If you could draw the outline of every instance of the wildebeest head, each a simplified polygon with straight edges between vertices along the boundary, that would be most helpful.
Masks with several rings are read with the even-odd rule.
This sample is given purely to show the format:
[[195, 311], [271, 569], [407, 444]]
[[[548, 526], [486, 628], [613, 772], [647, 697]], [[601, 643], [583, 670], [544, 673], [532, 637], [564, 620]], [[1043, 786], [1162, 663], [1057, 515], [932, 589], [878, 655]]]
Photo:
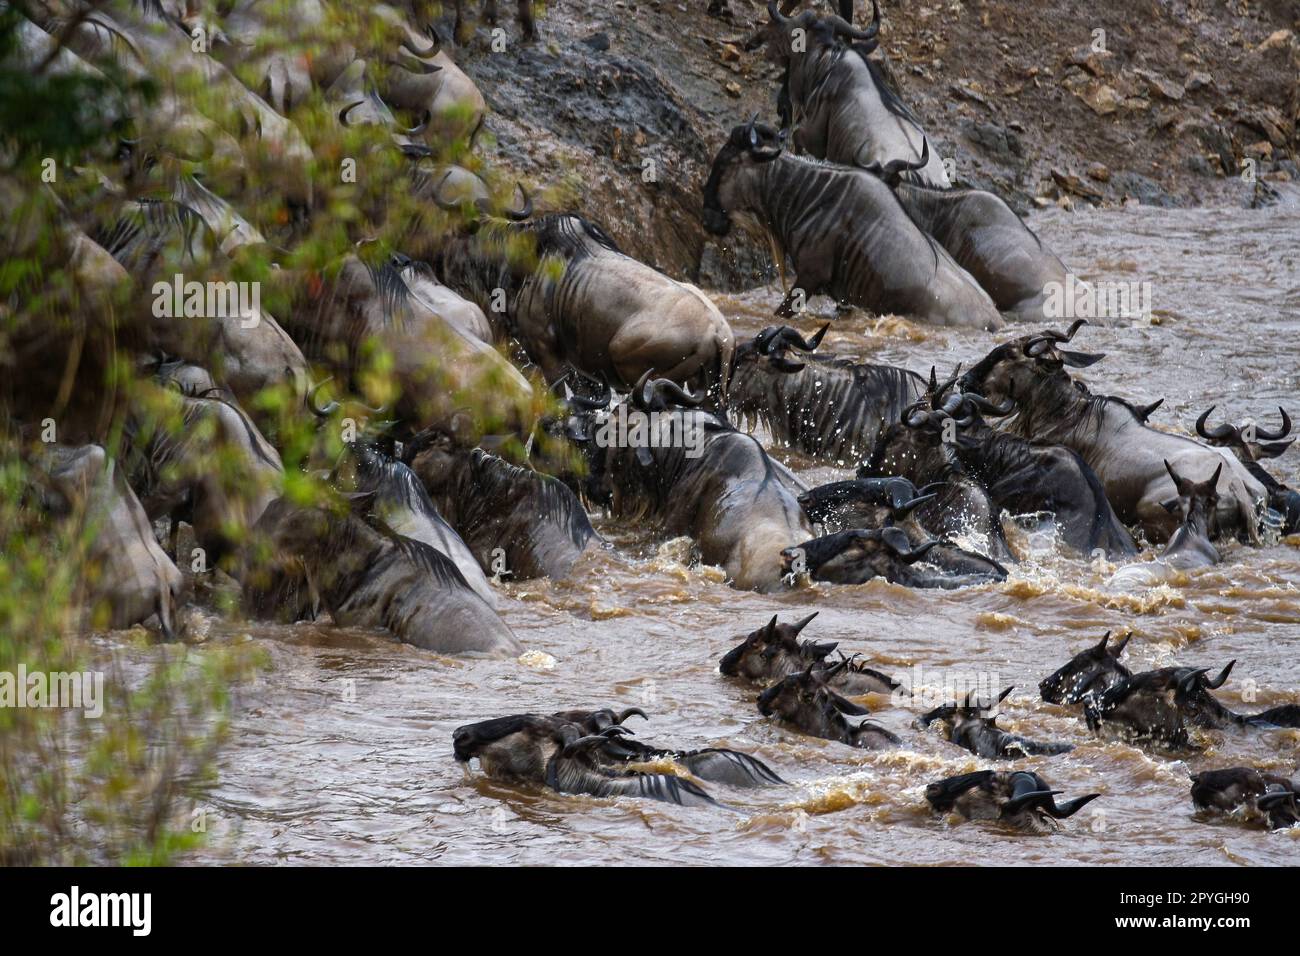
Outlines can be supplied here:
[[1177, 491], [1178, 499], [1163, 502], [1165, 509], [1181, 517], [1183, 526], [1204, 536], [1209, 534], [1212, 519], [1216, 513], [1219, 497], [1217, 492], [1218, 482], [1223, 466], [1221, 461], [1207, 481], [1197, 482], [1180, 476], [1166, 459], [1164, 463]]
[[731, 224], [729, 210], [733, 205], [737, 175], [744, 170], [773, 161], [781, 154], [784, 143], [784, 134], [765, 124], [758, 123], [756, 114], [749, 122], [733, 128], [727, 141], [716, 156], [703, 191], [703, 224], [706, 230], [714, 235], [723, 236], [730, 232]]
[[827, 323], [807, 341], [795, 328], [787, 326], [769, 326], [756, 335], [753, 341], [742, 344], [736, 348], [733, 358], [734, 365], [738, 368], [743, 365], [764, 365], [779, 373], [794, 373], [803, 369], [806, 365], [790, 354], [792, 350], [804, 353], [811, 353], [819, 346], [831, 323]]
[[[810, 540], [782, 552], [783, 565], [787, 573], [805, 570], [816, 580], [847, 584], [861, 584], [878, 577], [910, 587], [957, 587], [989, 580], [991, 576], [953, 575], [923, 572], [912, 567], [941, 542], [934, 539], [913, 547], [904, 531], [894, 526], [881, 529], [860, 529], [839, 532]], [[999, 579], [1005, 578], [1006, 571], [992, 561]]]
[[886, 185], [892, 189], [898, 186], [904, 174], [924, 169], [929, 164], [929, 155], [928, 138], [923, 143], [921, 155], [918, 160], [911, 162], [905, 159], [896, 159], [883, 164], [876, 160], [862, 168], [878, 177]]
[[1057, 704], [1071, 704], [1081, 702], [1086, 696], [1099, 694], [1132, 674], [1119, 660], [1132, 634], [1126, 635], [1113, 645], [1108, 644], [1112, 632], [1107, 631], [1101, 641], [1076, 655], [1068, 663], [1039, 683], [1040, 695], [1045, 702]]
[[812, 664], [823, 659], [835, 649], [836, 643], [800, 642], [797, 638], [800, 633], [819, 613], [815, 612], [792, 624], [778, 624], [778, 616], [774, 615], [767, 625], [750, 633], [743, 642], [727, 653], [720, 661], [719, 668], [722, 675], [743, 677], [756, 682], [780, 679], [794, 672], [803, 670]]
[[[769, 22], [749, 37], [743, 44], [745, 51], [753, 51], [765, 46], [767, 58], [776, 64], [786, 64], [795, 53], [810, 54], [820, 47], [845, 43], [853, 45], [865, 56], [876, 48], [880, 26], [880, 12], [876, 0], [872, 0], [873, 16], [871, 24], [865, 29], [858, 29], [842, 16], [830, 15], [819, 18], [813, 10], [806, 10], [794, 17], [783, 16], [776, 0], [769, 0], [767, 7]], [[796, 50], [794, 29], [802, 30], [802, 45]]]
[[869, 710], [848, 700], [830, 689], [829, 684], [850, 661], [846, 659], [824, 670], [811, 665], [804, 670], [790, 675], [763, 692], [758, 699], [759, 710], [765, 716], [774, 717], [795, 727], [803, 733], [848, 744], [855, 747], [872, 748], [897, 743], [899, 738], [870, 720], [854, 726], [847, 718], [869, 716]]
[[933, 500], [940, 485], [930, 485], [918, 490], [913, 482], [901, 477], [881, 477], [877, 478], [861, 478], [822, 485], [800, 495], [799, 502], [810, 519], [822, 523], [840, 523], [852, 528], [878, 528], [905, 521], [915, 509]]
[[944, 731], [950, 736], [961, 722], [987, 720], [997, 706], [1010, 694], [1014, 687], [1008, 687], [1001, 692], [996, 700], [991, 702], [980, 701], [972, 690], [961, 703], [953, 702], [945, 703], [916, 718], [914, 725], [923, 730], [928, 729], [933, 723], [939, 722], [945, 725]]
[[998, 402], [1032, 393], [1039, 380], [1055, 376], [1067, 376], [1063, 369], [1088, 367], [1104, 358], [1103, 354], [1072, 351], [1061, 347], [1071, 340], [1080, 327], [1088, 323], [1083, 319], [1078, 319], [1064, 332], [1048, 329], [998, 346], [960, 378], [959, 387], [966, 392], [975, 392]]
[[1022, 830], [1041, 832], [1055, 830], [1057, 821], [1071, 816], [1100, 794], [1089, 794], [1057, 805], [1054, 798], [1063, 791], [1052, 790], [1042, 776], [1026, 771], [1003, 772], [984, 770], [945, 779], [927, 786], [925, 794], [927, 800], [936, 811], [943, 813], [955, 811], [968, 819], [998, 820]]
[[1284, 440], [1291, 430], [1291, 421], [1285, 409], [1279, 406], [1282, 424], [1278, 430], [1272, 431], [1261, 428], [1253, 423], [1235, 426], [1226, 422], [1211, 428], [1207, 428], [1207, 421], [1215, 406], [1211, 405], [1196, 420], [1196, 433], [1210, 444], [1230, 448], [1242, 462], [1257, 462], [1262, 459], [1278, 457], [1288, 449], [1295, 439]]

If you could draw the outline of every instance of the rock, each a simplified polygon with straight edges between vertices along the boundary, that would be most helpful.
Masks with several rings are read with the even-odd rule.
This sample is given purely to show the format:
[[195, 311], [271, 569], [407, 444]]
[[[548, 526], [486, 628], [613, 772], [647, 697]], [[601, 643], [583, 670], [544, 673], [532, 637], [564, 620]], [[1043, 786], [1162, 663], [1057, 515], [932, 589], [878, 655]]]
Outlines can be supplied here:
[[610, 39], [608, 34], [604, 32], [598, 32], [584, 38], [581, 42], [590, 48], [598, 52], [604, 52], [609, 50], [610, 46]]
[[1190, 172], [1207, 177], [1213, 177], [1215, 172], [1213, 167], [1206, 157], [1202, 155], [1195, 154], [1187, 157], [1186, 165]]
[[1050, 171], [1053, 179], [1061, 189], [1094, 202], [1100, 202], [1103, 197], [1101, 193], [1089, 185], [1077, 175], [1062, 171], [1054, 166]]
[[1116, 112], [1120, 104], [1120, 98], [1112, 86], [1100, 84], [1094, 81], [1078, 96], [1098, 115], [1108, 115]]
[[1108, 71], [1109, 67], [1108, 60], [1112, 55], [1109, 51], [1101, 52], [1096, 51], [1089, 47], [1082, 47], [1073, 51], [1066, 59], [1067, 64], [1082, 68], [1095, 77], [1100, 77]]
[[964, 80], [950, 84], [949, 91], [958, 98], [979, 104], [985, 108], [989, 108], [988, 100], [981, 94], [973, 83]]
[[1271, 159], [1273, 152], [1273, 145], [1265, 140], [1257, 142], [1246, 147], [1244, 151], [1246, 156], [1253, 157], [1259, 159]]
[[1179, 205], [1158, 183], [1146, 176], [1130, 171], [1123, 171], [1113, 175], [1112, 184], [1115, 189], [1128, 197], [1135, 199], [1143, 205], [1167, 207], [1173, 207]]
[[1241, 124], [1264, 134], [1274, 146], [1285, 146], [1287, 139], [1286, 128], [1287, 122], [1280, 110], [1270, 105], [1251, 107], [1238, 113], [1234, 120]]
[[1023, 156], [1023, 146], [1019, 138], [1014, 132], [992, 123], [973, 123], [965, 125], [963, 131], [973, 144], [991, 156], [1006, 161]]
[[1184, 85], [1186, 92], [1195, 92], [1205, 88], [1209, 88], [1214, 85], [1214, 81], [1212, 77], [1209, 73], [1202, 71], [1192, 71], [1187, 75]]
[[1092, 162], [1088, 167], [1086, 172], [1088, 177], [1099, 182], [1108, 182], [1110, 179], [1110, 170], [1106, 165], [1100, 162]]
[[734, 98], [740, 98], [742, 91], [740, 84], [734, 81], [726, 83], [724, 88], [728, 95]]
[[1184, 95], [1184, 87], [1176, 82], [1171, 80], [1156, 72], [1142, 69], [1138, 69], [1133, 72], [1147, 83], [1147, 89], [1150, 94], [1169, 101], [1180, 101]]
[[1194, 127], [1195, 132], [1201, 141], [1219, 160], [1222, 170], [1229, 171], [1236, 167], [1236, 154], [1231, 136], [1223, 126], [1205, 124]]
[[1293, 35], [1291, 30], [1287, 29], [1279, 29], [1273, 33], [1256, 47], [1256, 52], [1263, 52], [1274, 49], [1285, 48], [1290, 44]]
[[723, 62], [731, 63], [739, 61], [741, 56], [741, 52], [739, 48], [732, 43], [723, 42], [720, 48], [720, 57]]

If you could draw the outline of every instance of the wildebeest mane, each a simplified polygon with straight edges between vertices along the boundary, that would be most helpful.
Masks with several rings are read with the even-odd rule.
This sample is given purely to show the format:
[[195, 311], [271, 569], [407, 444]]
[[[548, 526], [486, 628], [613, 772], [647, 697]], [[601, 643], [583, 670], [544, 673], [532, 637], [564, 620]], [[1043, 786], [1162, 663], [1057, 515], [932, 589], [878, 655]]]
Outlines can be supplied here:
[[467, 492], [485, 501], [498, 500], [512, 503], [518, 496], [515, 487], [518, 482], [527, 482], [537, 489], [534, 500], [539, 512], [538, 516], [556, 521], [566, 532], [575, 545], [581, 547], [589, 540], [593, 532], [589, 520], [578, 499], [564, 483], [551, 476], [515, 465], [476, 448], [471, 455], [471, 489]]
[[130, 270], [133, 264], [129, 258], [142, 240], [152, 244], [148, 254], [154, 254], [174, 227], [183, 239], [183, 251], [185, 255], [191, 254], [194, 239], [200, 231], [208, 232], [208, 226], [199, 213], [187, 205], [170, 199], [143, 198], [136, 201], [135, 208], [122, 214], [107, 230], [97, 229], [90, 237], [122, 265]]
[[590, 242], [615, 253], [622, 253], [614, 240], [598, 225], [584, 217], [565, 213], [551, 213], [536, 218], [523, 226], [536, 237], [538, 255], [556, 254], [570, 261], [576, 261], [591, 254]]
[[369, 527], [394, 544], [400, 553], [418, 567], [429, 573], [441, 588], [462, 588], [470, 590], [470, 586], [459, 569], [451, 559], [435, 548], [423, 542], [399, 534], [380, 518], [369, 514], [364, 521]]

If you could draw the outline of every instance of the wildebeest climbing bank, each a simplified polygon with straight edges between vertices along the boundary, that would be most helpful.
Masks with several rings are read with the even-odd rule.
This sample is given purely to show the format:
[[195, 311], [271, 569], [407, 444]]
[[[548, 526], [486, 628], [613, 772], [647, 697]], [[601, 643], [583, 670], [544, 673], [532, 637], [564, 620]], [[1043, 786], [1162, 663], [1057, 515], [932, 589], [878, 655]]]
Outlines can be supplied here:
[[13, 0], [0, 4], [0, 530], [0, 673], [91, 675], [96, 702], [0, 700], [0, 863], [13, 864], [991, 864], [1270, 865], [1294, 862], [1300, 831], [1300, 458], [1294, 450], [1300, 309], [1300, 25], [1285, 5], [1045, 3], [1032, 16], [1010, 0], [932, 6], [877, 0], [439, 3], [434, 0]]

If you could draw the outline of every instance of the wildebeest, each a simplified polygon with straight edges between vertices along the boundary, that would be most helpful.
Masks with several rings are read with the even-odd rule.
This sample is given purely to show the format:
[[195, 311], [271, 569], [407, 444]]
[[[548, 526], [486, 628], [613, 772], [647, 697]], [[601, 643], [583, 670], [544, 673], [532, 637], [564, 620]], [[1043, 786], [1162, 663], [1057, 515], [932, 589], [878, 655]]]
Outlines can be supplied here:
[[1234, 665], [1233, 660], [1213, 679], [1207, 678], [1208, 668], [1170, 667], [1129, 675], [1100, 694], [1084, 698], [1084, 712], [1089, 728], [1095, 732], [1113, 728], [1128, 737], [1146, 739], [1171, 748], [1185, 748], [1191, 745], [1188, 726], [1216, 730], [1235, 727], [1246, 729], [1275, 729], [1279, 727], [1300, 727], [1300, 704], [1281, 705], [1258, 714], [1248, 715], [1237, 714], [1220, 703], [1209, 691], [1221, 687], [1226, 681]]
[[1039, 774], [1026, 771], [1001, 771], [983, 770], [946, 779], [927, 785], [925, 798], [936, 812], [945, 814], [954, 812], [969, 820], [995, 820], [1021, 830], [1042, 833], [1054, 832], [1058, 826], [1057, 821], [1070, 817], [1100, 795], [1094, 792], [1058, 805], [1053, 798], [1062, 792], [1054, 790]]
[[1285, 410], [1279, 407], [1283, 425], [1277, 430], [1265, 430], [1252, 423], [1235, 426], [1226, 422], [1211, 428], [1207, 427], [1207, 421], [1215, 406], [1211, 405], [1196, 421], [1196, 433], [1210, 444], [1229, 448], [1266, 490], [1268, 507], [1280, 515], [1280, 531], [1286, 535], [1300, 530], [1300, 493], [1280, 482], [1262, 467], [1259, 460], [1278, 457], [1290, 447], [1294, 439], [1284, 440], [1291, 430], [1291, 421]]
[[[517, 0], [517, 16], [524, 42], [530, 42], [536, 39], [537, 35], [533, 9], [533, 0]], [[465, 0], [454, 0], [455, 19], [453, 28], [456, 42], [462, 45], [468, 43], [472, 36], [473, 25], [462, 15], [462, 7]], [[496, 0], [482, 0], [482, 17], [491, 27], [497, 24], [497, 7]]]
[[1181, 522], [1158, 557], [1153, 561], [1126, 565], [1118, 569], [1109, 581], [1110, 585], [1128, 589], [1154, 586], [1173, 579], [1176, 572], [1194, 570], [1218, 564], [1223, 559], [1209, 538], [1209, 525], [1218, 501], [1216, 488], [1222, 465], [1221, 461], [1212, 476], [1204, 482], [1196, 482], [1183, 478], [1166, 462], [1166, 467], [1175, 484], [1178, 497], [1164, 504], [1169, 511], [1180, 516]]
[[893, 527], [875, 530], [859, 529], [839, 532], [808, 540], [781, 552], [786, 572], [806, 571], [813, 580], [844, 584], [862, 584], [878, 577], [907, 587], [951, 589], [1006, 580], [1007, 570], [992, 559], [985, 559], [987, 571], [971, 573], [950, 573], [938, 568], [934, 571], [919, 570], [915, 565], [926, 560], [929, 553], [943, 543], [935, 538], [914, 547], [904, 530]]
[[43, 447], [30, 463], [39, 498], [49, 512], [76, 520], [76, 529], [87, 537], [77, 600], [84, 609], [82, 624], [87, 627], [126, 628], [156, 616], [165, 635], [173, 636], [176, 609], [183, 583], [182, 575], [154, 538], [147, 515], [116, 465], [100, 445], [69, 446], [51, 445]]
[[1131, 676], [1131, 671], [1118, 660], [1133, 635], [1127, 634], [1113, 645], [1108, 644], [1112, 633], [1108, 630], [1099, 642], [1076, 655], [1067, 663], [1039, 684], [1040, 695], [1045, 702], [1056, 704], [1077, 704], [1087, 698], [1099, 695], [1114, 685]]
[[[837, 664], [827, 659], [838, 646], [837, 642], [823, 643], [797, 640], [799, 634], [818, 614], [814, 613], [791, 624], [780, 624], [776, 615], [763, 627], [750, 633], [742, 642], [726, 654], [719, 663], [719, 670], [724, 676], [741, 677], [752, 683], [766, 685], [811, 667], [826, 672]], [[828, 683], [834, 690], [850, 696], [858, 696], [868, 693], [890, 693], [900, 685], [885, 674], [849, 659], [847, 666], [837, 669]]]
[[776, 440], [809, 454], [836, 461], [856, 459], [870, 452], [880, 431], [925, 393], [925, 381], [919, 374], [893, 366], [855, 362], [841, 357], [813, 355], [828, 326], [806, 341], [794, 328], [773, 326], [763, 330], [750, 342], [737, 347], [727, 399], [728, 413], [751, 422], [762, 421]]
[[397, 534], [423, 542], [451, 559], [470, 587], [492, 607], [496, 607], [496, 597], [473, 553], [462, 539], [441, 515], [412, 469], [368, 444], [357, 442], [346, 446], [332, 476], [337, 485], [347, 491], [374, 494], [373, 508], [381, 520]]
[[701, 402], [668, 380], [649, 381], [645, 375], [626, 400], [587, 427], [588, 438], [580, 444], [590, 464], [589, 493], [618, 516], [654, 517], [657, 527], [668, 534], [688, 534], [695, 540], [702, 562], [722, 566], [732, 585], [740, 589], [770, 591], [782, 587], [782, 551], [812, 535], [811, 527], [781, 471], [754, 437], [736, 430], [718, 416], [697, 407]]
[[916, 725], [921, 729], [930, 730], [937, 725], [940, 732], [947, 740], [985, 759], [1013, 759], [1025, 756], [1038, 755], [1053, 756], [1072, 751], [1073, 745], [1061, 743], [1040, 743], [996, 727], [996, 715], [991, 713], [992, 709], [1007, 697], [1014, 688], [1008, 686], [991, 705], [976, 700], [972, 692], [961, 704], [951, 703], [942, 705], [917, 718]]
[[1300, 785], [1293, 779], [1277, 774], [1263, 772], [1254, 768], [1238, 766], [1192, 774], [1191, 795], [1194, 806], [1199, 810], [1214, 810], [1239, 816], [1248, 820], [1264, 822], [1270, 829], [1283, 829], [1300, 824]]
[[873, 0], [873, 21], [866, 29], [855, 29], [844, 16], [819, 16], [810, 9], [792, 18], [784, 15], [773, 0], [768, 0], [769, 25], [745, 44], [752, 49], [765, 42], [768, 58], [786, 70], [780, 97], [783, 124], [793, 125], [793, 143], [798, 150], [835, 163], [858, 166], [902, 160], [910, 162], [926, 157], [920, 169], [907, 172], [908, 179], [942, 188], [951, 186], [938, 152], [929, 149], [926, 135], [917, 119], [885, 79], [879, 65], [867, 57], [875, 48], [880, 24], [878, 7]]
[[[597, 224], [573, 214], [546, 214], [521, 223], [489, 219], [472, 235], [451, 238], [433, 264], [445, 283], [482, 307], [500, 336], [516, 338], [530, 358], [538, 364], [548, 383], [555, 383], [570, 366], [619, 388], [627, 388], [652, 369], [662, 378], [725, 395], [734, 344], [733, 332], [717, 307], [698, 287], [673, 279], [623, 253]], [[531, 242], [534, 251], [520, 251]]]
[[365, 494], [347, 497], [349, 509], [343, 513], [335, 502], [305, 507], [289, 506], [282, 499], [271, 506], [261, 522], [278, 556], [296, 559], [337, 625], [383, 628], [405, 643], [440, 653], [498, 657], [518, 655], [523, 649], [511, 630], [467, 582], [450, 558], [426, 544], [397, 534], [377, 519], [361, 517], [373, 504], [373, 495]]
[[882, 726], [870, 720], [852, 723], [848, 717], [868, 717], [870, 710], [846, 699], [830, 688], [839, 671], [848, 667], [848, 659], [828, 668], [820, 669], [810, 665], [802, 671], [788, 675], [761, 693], [758, 699], [758, 708], [764, 716], [773, 717], [809, 735], [837, 741], [860, 749], [881, 749], [898, 745], [901, 739]]
[[461, 450], [449, 434], [433, 429], [416, 436], [404, 449], [408, 461], [442, 514], [464, 541], [484, 571], [521, 580], [542, 577], [564, 579], [585, 552], [604, 545], [575, 494], [558, 479], [513, 464], [480, 449]]
[[865, 170], [791, 156], [783, 150], [781, 138], [773, 128], [753, 121], [736, 126], [716, 157], [704, 189], [704, 227], [715, 235], [727, 235], [733, 222], [768, 239], [777, 255], [793, 263], [796, 279], [775, 314], [792, 316], [796, 299], [821, 294], [880, 313], [900, 313], [931, 324], [998, 329], [1003, 323], [992, 300], [935, 240], [926, 235], [913, 223], [888, 186]]
[[583, 725], [563, 715], [552, 716], [524, 714], [491, 719], [459, 727], [453, 733], [454, 757], [464, 765], [477, 758], [484, 773], [493, 779], [509, 783], [548, 787], [560, 793], [585, 794], [601, 797], [631, 796], [688, 806], [714, 806], [717, 802], [691, 779], [670, 774], [644, 772], [628, 767], [622, 757], [607, 755], [607, 748], [617, 744], [622, 725], [616, 722], [596, 733], [587, 733]]
[[1205, 447], [1189, 438], [1148, 428], [1140, 410], [1122, 399], [1092, 394], [1082, 383], [1073, 380], [1065, 369], [1087, 367], [1103, 356], [1069, 351], [1063, 347], [1086, 320], [1076, 320], [1065, 333], [1049, 330], [999, 345], [961, 377], [959, 388], [964, 392], [976, 392], [999, 405], [1012, 398], [1017, 405], [1013, 414], [999, 424], [1003, 429], [1035, 442], [1062, 445], [1077, 452], [1100, 478], [1111, 506], [1124, 524], [1139, 524], [1152, 541], [1166, 541], [1179, 524], [1166, 505], [1177, 493], [1163, 463], [1167, 461], [1182, 474], [1209, 474], [1226, 461], [1218, 486], [1219, 502], [1209, 529], [1213, 535], [1237, 535], [1258, 541], [1257, 503], [1266, 499], [1265, 487], [1229, 452]]

